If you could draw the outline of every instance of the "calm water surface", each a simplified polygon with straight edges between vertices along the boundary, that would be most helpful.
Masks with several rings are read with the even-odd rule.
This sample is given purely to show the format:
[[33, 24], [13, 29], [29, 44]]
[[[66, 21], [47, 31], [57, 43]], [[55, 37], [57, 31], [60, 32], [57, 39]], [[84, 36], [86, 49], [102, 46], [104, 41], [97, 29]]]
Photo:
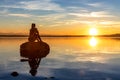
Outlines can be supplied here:
[[[116, 38], [103, 38], [87, 37], [67, 38], [63, 37], [65, 38], [59, 37], [61, 38], [56, 38], [50, 37], [52, 38], [41, 38], [50, 45], [50, 54], [45, 58], [41, 61], [38, 74], [43, 75], [49, 75], [50, 71], [49, 69], [79, 69], [83, 70], [96, 71], [108, 73], [120, 74], [120, 39]], [[4, 73], [8, 73], [14, 71], [16, 71], [20, 73], [27, 74], [29, 71], [29, 67], [27, 62], [24, 63], [20, 62], [21, 57], [20, 56], [19, 49], [21, 44], [27, 41], [27, 38], [19, 38], [15, 37], [17, 38], [0, 38], [0, 75], [2, 75]], [[45, 73], [44, 70], [44, 69], [48, 69]]]

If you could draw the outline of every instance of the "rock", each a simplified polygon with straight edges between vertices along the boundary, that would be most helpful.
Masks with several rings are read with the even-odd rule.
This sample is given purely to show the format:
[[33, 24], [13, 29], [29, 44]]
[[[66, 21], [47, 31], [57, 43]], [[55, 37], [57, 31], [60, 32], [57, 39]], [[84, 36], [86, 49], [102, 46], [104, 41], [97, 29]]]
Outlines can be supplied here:
[[47, 56], [50, 50], [49, 45], [47, 43], [43, 42], [26, 42], [20, 45], [20, 55], [23, 57], [28, 58], [32, 57], [33, 58], [42, 58]]
[[19, 75], [18, 72], [12, 72], [11, 74], [13, 77], [17, 77]]

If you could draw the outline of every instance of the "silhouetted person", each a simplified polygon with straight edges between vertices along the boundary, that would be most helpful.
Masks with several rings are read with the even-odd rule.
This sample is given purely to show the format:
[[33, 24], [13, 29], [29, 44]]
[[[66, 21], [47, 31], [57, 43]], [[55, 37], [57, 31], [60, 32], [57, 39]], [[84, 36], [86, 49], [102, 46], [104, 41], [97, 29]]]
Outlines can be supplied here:
[[34, 42], [35, 40], [42, 41], [40, 37], [39, 33], [36, 27], [35, 23], [32, 23], [30, 31], [28, 40], [30, 41], [28, 42]]

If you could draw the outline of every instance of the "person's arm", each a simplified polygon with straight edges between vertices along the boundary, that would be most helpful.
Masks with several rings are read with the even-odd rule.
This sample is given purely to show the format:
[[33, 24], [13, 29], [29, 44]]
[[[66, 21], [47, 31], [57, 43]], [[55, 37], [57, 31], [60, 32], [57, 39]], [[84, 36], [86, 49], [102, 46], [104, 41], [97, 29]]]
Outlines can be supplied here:
[[36, 32], [39, 36], [39, 32], [36, 27]]
[[36, 33], [38, 37], [39, 40], [42, 41], [40, 37], [39, 32], [36, 27]]

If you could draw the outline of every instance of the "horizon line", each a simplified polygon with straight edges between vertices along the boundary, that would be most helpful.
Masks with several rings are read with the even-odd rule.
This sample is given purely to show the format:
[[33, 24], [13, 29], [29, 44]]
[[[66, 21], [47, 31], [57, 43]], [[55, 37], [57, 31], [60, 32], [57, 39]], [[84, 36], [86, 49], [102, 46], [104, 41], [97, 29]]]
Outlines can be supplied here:
[[[120, 37], [120, 34], [109, 34], [105, 35], [40, 35], [40, 37], [92, 37], [90, 36], [97, 37]], [[0, 34], [0, 37], [28, 37], [30, 35], [25, 35], [15, 34], [17, 35], [13, 34]]]

